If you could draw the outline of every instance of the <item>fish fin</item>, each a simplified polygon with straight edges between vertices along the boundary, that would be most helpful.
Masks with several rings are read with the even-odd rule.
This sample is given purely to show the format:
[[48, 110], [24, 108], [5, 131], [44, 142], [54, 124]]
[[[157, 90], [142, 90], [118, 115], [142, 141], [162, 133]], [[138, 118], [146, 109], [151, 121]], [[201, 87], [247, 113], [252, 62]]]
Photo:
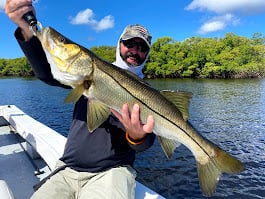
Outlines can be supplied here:
[[165, 138], [160, 136], [157, 136], [160, 143], [164, 152], [169, 160], [170, 159], [171, 159], [175, 149], [181, 145], [181, 143], [174, 140]]
[[105, 121], [106, 121], [109, 116], [111, 112], [110, 113], [110, 108], [101, 102], [97, 100], [93, 99], [91, 99], [87, 102], [89, 103], [88, 107], [87, 118], [87, 124], [89, 132], [91, 132], [95, 130], [97, 128]]
[[219, 180], [220, 175], [224, 172], [232, 174], [236, 174], [244, 170], [244, 164], [238, 160], [221, 149], [217, 148], [216, 152], [216, 156], [211, 158], [208, 163], [204, 164], [200, 164], [197, 160], [197, 165], [199, 180], [202, 191], [204, 195], [208, 196], [212, 196], [214, 193], [216, 189], [217, 184]]
[[77, 86], [73, 89], [72, 90], [65, 99], [64, 102], [66, 103], [77, 102], [82, 95], [85, 90], [84, 86], [85, 85], [81, 84]]
[[192, 97], [192, 93], [191, 92], [177, 91], [163, 90], [159, 92], [170, 101], [179, 109], [182, 114], [184, 120], [187, 121], [189, 116], [188, 109], [190, 101]]

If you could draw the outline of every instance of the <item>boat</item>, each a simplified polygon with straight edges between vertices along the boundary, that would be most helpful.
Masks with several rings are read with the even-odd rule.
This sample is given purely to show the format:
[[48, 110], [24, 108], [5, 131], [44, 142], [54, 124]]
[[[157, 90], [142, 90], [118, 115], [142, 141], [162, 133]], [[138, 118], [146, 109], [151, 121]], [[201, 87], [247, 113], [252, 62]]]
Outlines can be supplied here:
[[[28, 199], [34, 192], [33, 186], [50, 174], [55, 165], [57, 160], [61, 157], [66, 141], [66, 137], [65, 137], [54, 130], [36, 120], [25, 113], [15, 105], [1, 105], [0, 108], [0, 182], [0, 199]], [[135, 199], [165, 199], [164, 197], [137, 181], [136, 184], [136, 190]]]

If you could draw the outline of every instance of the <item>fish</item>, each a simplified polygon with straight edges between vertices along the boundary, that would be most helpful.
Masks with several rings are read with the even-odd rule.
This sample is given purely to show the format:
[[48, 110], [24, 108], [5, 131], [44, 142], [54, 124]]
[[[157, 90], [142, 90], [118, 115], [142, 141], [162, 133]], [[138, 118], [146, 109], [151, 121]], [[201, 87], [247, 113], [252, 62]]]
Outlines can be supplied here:
[[40, 41], [50, 65], [53, 76], [60, 82], [73, 88], [69, 95], [66, 97], [65, 102], [75, 102], [83, 95], [88, 98], [87, 123], [88, 129], [91, 133], [105, 121], [111, 113], [111, 109], [115, 110], [121, 114], [121, 106], [127, 102], [130, 112], [134, 104], [139, 104], [140, 108], [140, 119], [143, 124], [146, 123], [146, 119], [149, 115], [153, 115], [155, 123], [153, 131], [156, 135], [167, 158], [170, 159], [174, 153], [175, 149], [181, 144], [187, 147], [192, 153], [196, 161], [199, 182], [203, 195], [208, 196], [212, 196], [215, 192], [221, 173], [238, 174], [244, 170], [245, 166], [240, 160], [226, 152], [215, 144], [201, 135], [192, 125], [189, 121], [188, 109], [192, 94], [184, 91], [171, 91], [167, 90], [159, 91], [148, 84], [142, 79], [130, 72], [105, 61], [88, 49], [72, 41], [51, 27], [43, 27], [36, 35]]

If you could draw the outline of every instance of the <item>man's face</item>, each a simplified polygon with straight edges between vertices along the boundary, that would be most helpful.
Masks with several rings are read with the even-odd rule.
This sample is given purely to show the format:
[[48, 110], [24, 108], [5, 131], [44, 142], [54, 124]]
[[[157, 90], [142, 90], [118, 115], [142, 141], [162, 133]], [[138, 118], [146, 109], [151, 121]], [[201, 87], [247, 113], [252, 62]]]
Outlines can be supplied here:
[[121, 40], [120, 43], [120, 55], [123, 60], [124, 61], [130, 66], [138, 66], [142, 64], [144, 62], [148, 52], [149, 52], [149, 48], [145, 41], [143, 39], [139, 38], [133, 38], [131, 39], [125, 40]]

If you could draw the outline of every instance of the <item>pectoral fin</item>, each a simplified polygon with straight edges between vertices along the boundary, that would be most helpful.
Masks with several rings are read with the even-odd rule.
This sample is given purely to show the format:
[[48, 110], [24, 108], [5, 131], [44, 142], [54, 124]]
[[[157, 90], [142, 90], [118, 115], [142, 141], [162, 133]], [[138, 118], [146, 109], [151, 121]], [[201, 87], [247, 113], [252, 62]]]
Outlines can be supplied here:
[[177, 91], [161, 90], [160, 93], [175, 105], [179, 110], [182, 114], [184, 120], [187, 121], [189, 116], [188, 111], [189, 104], [192, 97], [192, 93], [189, 92]]
[[181, 145], [182, 144], [174, 140], [165, 138], [160, 136], [157, 136], [160, 143], [162, 147], [162, 148], [166, 155], [168, 159], [172, 159], [171, 158], [173, 154], [175, 149]]
[[97, 100], [93, 99], [91, 99], [88, 101], [89, 105], [88, 103], [87, 121], [88, 129], [90, 133], [100, 126], [103, 122], [107, 120], [110, 114], [110, 108], [101, 102]]
[[76, 86], [68, 95], [65, 99], [64, 102], [67, 103], [77, 102], [78, 100], [82, 95], [85, 90], [85, 88], [83, 84]]

